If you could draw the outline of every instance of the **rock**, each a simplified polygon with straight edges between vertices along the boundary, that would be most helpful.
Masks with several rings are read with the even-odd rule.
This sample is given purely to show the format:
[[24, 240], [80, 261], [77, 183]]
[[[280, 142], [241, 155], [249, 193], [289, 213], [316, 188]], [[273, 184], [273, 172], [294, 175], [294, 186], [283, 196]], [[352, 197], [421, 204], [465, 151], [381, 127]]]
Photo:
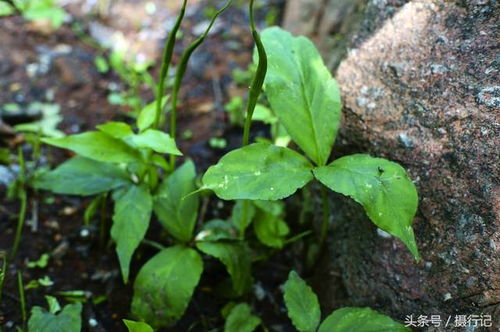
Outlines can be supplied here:
[[[329, 63], [335, 68], [344, 104], [344, 119], [334, 152], [338, 156], [358, 152], [389, 158], [403, 165], [418, 187], [420, 202], [414, 225], [417, 241], [423, 260], [417, 264], [399, 240], [381, 236], [358, 205], [340, 196], [335, 196], [332, 202], [335, 213], [330, 252], [317, 273], [321, 278], [321, 301], [331, 309], [340, 306], [370, 306], [400, 320], [412, 313], [417, 315], [482, 314], [498, 315], [500, 296], [499, 172], [500, 146], [498, 117], [500, 109], [498, 78], [498, 1], [429, 1], [367, 0], [358, 2], [351, 15], [340, 22], [334, 32], [344, 31], [343, 36], [331, 35], [320, 36], [318, 40]], [[338, 278], [330, 271], [340, 271]]]

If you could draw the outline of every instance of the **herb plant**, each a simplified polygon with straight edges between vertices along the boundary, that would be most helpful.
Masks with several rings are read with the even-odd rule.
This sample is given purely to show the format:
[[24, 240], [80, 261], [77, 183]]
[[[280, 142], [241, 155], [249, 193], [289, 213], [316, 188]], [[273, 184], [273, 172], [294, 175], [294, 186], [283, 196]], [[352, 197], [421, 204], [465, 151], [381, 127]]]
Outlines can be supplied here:
[[[34, 183], [35, 187], [61, 194], [88, 196], [97, 195], [86, 211], [85, 220], [89, 223], [100, 205], [105, 207], [106, 197], [115, 201], [110, 234], [115, 243], [123, 281], [129, 282], [129, 268], [134, 253], [141, 243], [151, 245], [160, 251], [142, 266], [135, 279], [131, 311], [134, 316], [155, 328], [174, 325], [183, 315], [199, 282], [204, 269], [203, 258], [209, 256], [218, 260], [225, 266], [231, 281], [226, 293], [231, 298], [238, 298], [248, 293], [253, 283], [251, 270], [252, 248], [245, 234], [251, 225], [259, 242], [267, 247], [278, 249], [312, 232], [308, 231], [289, 237], [290, 230], [285, 220], [286, 209], [283, 200], [305, 186], [315, 178], [322, 184], [324, 218], [318, 243], [325, 242], [329, 216], [327, 188], [351, 197], [363, 206], [370, 219], [380, 228], [400, 238], [418, 260], [418, 253], [411, 225], [417, 206], [417, 191], [401, 166], [387, 160], [360, 154], [343, 157], [328, 163], [339, 125], [341, 108], [339, 89], [313, 44], [304, 37], [296, 37], [276, 27], [264, 30], [261, 37], [255, 27], [253, 13], [254, 0], [250, 1], [250, 25], [256, 48], [254, 59], [256, 69], [250, 88], [244, 121], [243, 146], [225, 155], [203, 175], [201, 188], [197, 188], [195, 165], [189, 159], [177, 168], [176, 157], [182, 155], [176, 144], [177, 106], [181, 84], [191, 55], [207, 36], [218, 15], [229, 7], [231, 0], [214, 13], [205, 32], [186, 48], [177, 67], [170, 98], [166, 97], [166, 78], [172, 57], [176, 34], [182, 22], [187, 4], [184, 0], [181, 11], [166, 43], [155, 101], [141, 109], [134, 126], [121, 122], [110, 122], [97, 126], [96, 130], [64, 137], [43, 138], [44, 143], [73, 151], [77, 155], [55, 169], [38, 176]], [[293, 272], [285, 289], [285, 300], [295, 326], [302, 331], [316, 331], [320, 314], [315, 295]], [[199, 220], [200, 191], [213, 191], [220, 199], [236, 201], [229, 220]], [[225, 331], [253, 331], [262, 321], [252, 314], [248, 304], [240, 303], [226, 308]], [[288, 139], [281, 143], [276, 135], [271, 142], [263, 140], [250, 144], [250, 127], [255, 110], [260, 117], [269, 120]], [[144, 239], [153, 214], [170, 237], [164, 244]], [[294, 297], [311, 304], [314, 312], [306, 317], [299, 316]], [[263, 88], [272, 110], [263, 117], [259, 113], [258, 100]], [[168, 101], [170, 106], [169, 134], [161, 130], [161, 117]], [[151, 329], [144, 323], [125, 321], [130, 331]], [[286, 147], [290, 140], [304, 153]], [[320, 327], [329, 323], [338, 314], [328, 317]]]
[[[294, 142], [304, 153], [267, 143], [255, 143], [230, 152], [221, 158], [217, 164], [209, 168], [203, 177], [203, 188], [212, 190], [219, 198], [227, 200], [245, 199], [250, 200], [280, 200], [291, 195], [314, 179], [332, 190], [351, 197], [363, 206], [369, 218], [381, 229], [401, 239], [418, 261], [419, 255], [411, 225], [417, 208], [418, 200], [416, 188], [402, 167], [390, 161], [361, 154], [342, 157], [327, 165], [339, 126], [341, 106], [339, 89], [311, 41], [304, 37], [295, 37], [280, 28], [274, 27], [262, 31], [262, 39], [267, 55], [269, 65], [265, 79], [264, 91], [274, 112]], [[326, 217], [322, 228], [326, 229], [327, 221]], [[263, 55], [256, 52], [256, 60]]]
[[317, 297], [305, 281], [301, 279], [295, 271], [291, 271], [288, 280], [284, 286], [284, 298], [289, 317], [297, 330], [301, 332], [346, 332], [350, 331], [363, 332], [379, 331], [404, 332], [412, 331], [403, 325], [369, 308], [346, 307], [334, 311], [320, 323], [321, 316], [321, 312]]

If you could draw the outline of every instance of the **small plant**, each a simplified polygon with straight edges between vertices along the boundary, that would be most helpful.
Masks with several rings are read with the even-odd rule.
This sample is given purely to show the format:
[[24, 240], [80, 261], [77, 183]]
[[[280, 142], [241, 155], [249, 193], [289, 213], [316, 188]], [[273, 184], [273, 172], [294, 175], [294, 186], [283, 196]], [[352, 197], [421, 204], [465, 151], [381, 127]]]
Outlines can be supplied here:
[[303, 279], [293, 270], [289, 275], [288, 280], [284, 286], [284, 298], [286, 307], [288, 311], [288, 315], [296, 329], [300, 332], [351, 332], [349, 331], [364, 332], [380, 331], [389, 332], [407, 332], [411, 330], [403, 325], [394, 321], [390, 318], [375, 311], [369, 308], [364, 308], [348, 307], [339, 309], [333, 312], [320, 323], [321, 316], [321, 312], [318, 300], [316, 295]]
[[[97, 126], [96, 130], [70, 136], [43, 138], [44, 143], [73, 151], [77, 155], [51, 171], [38, 176], [34, 182], [35, 187], [62, 194], [87, 196], [98, 195], [86, 210], [85, 221], [89, 223], [99, 206], [105, 207], [108, 196], [114, 201], [113, 222], [110, 232], [115, 244], [123, 280], [129, 282], [129, 268], [134, 253], [141, 243], [152, 246], [160, 251], [141, 267], [133, 283], [132, 315], [155, 328], [174, 325], [183, 315], [199, 282], [204, 269], [203, 258], [214, 257], [226, 267], [230, 280], [223, 289], [227, 297], [236, 299], [248, 293], [253, 283], [251, 269], [252, 257], [253, 242], [247, 239], [246, 234], [251, 225], [259, 244], [274, 250], [311, 234], [310, 230], [291, 236], [285, 217], [286, 211], [283, 199], [302, 188], [307, 195], [306, 185], [315, 178], [321, 183], [323, 203], [323, 220], [318, 242], [323, 245], [326, 238], [329, 220], [327, 188], [351, 197], [363, 206], [371, 220], [380, 228], [400, 238], [418, 260], [419, 256], [411, 225], [417, 206], [417, 191], [401, 166], [387, 160], [359, 154], [340, 158], [331, 163], [328, 162], [339, 125], [341, 108], [339, 90], [312, 42], [303, 37], [295, 37], [278, 28], [268, 28], [259, 36], [254, 23], [253, 0], [249, 2], [251, 31], [256, 44], [254, 74], [246, 103], [242, 147], [225, 155], [203, 175], [201, 188], [197, 188], [195, 164], [188, 159], [178, 168], [175, 157], [183, 155], [176, 146], [177, 106], [181, 84], [191, 55], [207, 36], [217, 17], [231, 5], [230, 0], [221, 8], [214, 12], [206, 31], [186, 48], [177, 67], [170, 97], [166, 97], [166, 80], [175, 42], [187, 5], [186, 0], [165, 45], [155, 102], [141, 109], [134, 126], [121, 122], [110, 122]], [[292, 297], [303, 297], [314, 306], [315, 296], [292, 274], [285, 300], [295, 325], [302, 331], [315, 331], [319, 323], [319, 306], [306, 318], [295, 316]], [[253, 331], [262, 321], [252, 314], [249, 304], [241, 303], [225, 309], [225, 332]], [[220, 199], [235, 201], [229, 221], [218, 219], [204, 221], [204, 213], [199, 212], [199, 193], [212, 190]], [[271, 142], [263, 140], [250, 144], [250, 126], [254, 116], [276, 128]], [[144, 239], [153, 214], [168, 234], [164, 244]], [[161, 131], [161, 117], [168, 101], [170, 105], [169, 133]], [[146, 324], [124, 321], [130, 331], [151, 330]], [[271, 108], [257, 104], [263, 87]], [[286, 147], [290, 141], [294, 142], [304, 153]]]
[[48, 311], [41, 307], [35, 305], [31, 310], [31, 315], [28, 324], [28, 332], [47, 332], [45, 331], [56, 332], [81, 331], [81, 315], [82, 307], [81, 303], [69, 304], [62, 308], [56, 298], [51, 296], [45, 296], [49, 309]]
[[[209, 168], [203, 177], [203, 188], [212, 190], [219, 198], [227, 200], [279, 200], [289, 196], [315, 178], [329, 189], [351, 197], [363, 206], [369, 218], [381, 229], [401, 239], [418, 261], [419, 256], [411, 225], [417, 208], [418, 200], [416, 188], [402, 167], [390, 161], [361, 154], [342, 157], [327, 165], [339, 125], [341, 108], [339, 88], [327, 69], [314, 45], [304, 37], [295, 37], [280, 28], [274, 27], [262, 31], [262, 40], [266, 50], [269, 64], [264, 86], [264, 90], [274, 112], [294, 142], [305, 152], [305, 156], [291, 149], [267, 143], [255, 143], [227, 153], [216, 165]], [[328, 225], [328, 213], [326, 194], [323, 189], [324, 205], [324, 218], [320, 242], [324, 242]], [[248, 134], [249, 121], [244, 129]], [[261, 52], [256, 53], [256, 58], [262, 57]], [[248, 142], [247, 133], [243, 141]]]
[[33, 21], [49, 21], [53, 29], [57, 29], [64, 23], [64, 19], [67, 13], [61, 7], [57, 5], [56, 0], [0, 0], [0, 16], [7, 16], [15, 14], [21, 14], [26, 20]]

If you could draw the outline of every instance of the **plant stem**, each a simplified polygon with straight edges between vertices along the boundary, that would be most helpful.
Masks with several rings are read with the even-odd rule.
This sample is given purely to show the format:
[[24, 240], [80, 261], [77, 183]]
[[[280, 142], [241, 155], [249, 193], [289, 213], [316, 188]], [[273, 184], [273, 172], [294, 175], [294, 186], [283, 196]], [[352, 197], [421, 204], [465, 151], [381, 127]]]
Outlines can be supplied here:
[[106, 194], [105, 193], [101, 201], [100, 211], [99, 228], [99, 238], [100, 248], [104, 248], [105, 244], [106, 234], [106, 229], [107, 209], [106, 211], [107, 205], [108, 195]]
[[256, 73], [251, 84], [249, 94], [243, 136], [243, 146], [248, 146], [250, 129], [253, 113], [262, 89], [267, 70], [267, 56], [263, 45], [255, 26], [253, 11], [254, 0], [250, 0], [249, 10], [250, 12], [250, 24], [253, 38], [255, 42], [259, 57], [259, 60]]
[[[233, 0], [228, 0], [224, 6], [215, 13], [211, 20], [209, 25], [203, 34], [190, 44], [183, 53], [179, 64], [177, 68], [172, 92], [172, 104], [171, 108], [170, 121], [170, 135], [175, 141], [176, 135], [177, 109], [179, 91], [182, 80], [186, 71], [188, 62], [190, 58], [193, 53], [203, 42], [207, 36], [216, 20], [218, 16], [228, 8], [231, 4]], [[170, 155], [170, 162], [172, 170], [175, 170], [175, 163], [176, 155]]]
[[165, 246], [155, 241], [150, 240], [146, 239], [143, 239], [142, 242], [144, 244], [157, 249], [160, 250], [166, 249], [165, 248]]
[[156, 110], [153, 128], [158, 129], [161, 113], [161, 109], [162, 101], [165, 90], [165, 82], [168, 72], [174, 49], [176, 36], [179, 29], [184, 16], [187, 4], [187, 0], [184, 0], [179, 14], [173, 28], [168, 37], [164, 50], [162, 59], [162, 63], [159, 81], [157, 88], [156, 105]]
[[2, 264], [2, 269], [0, 275], [0, 303], [2, 303], [2, 298], [4, 282], [7, 274], [6, 268], [7, 270], [7, 259], [4, 255], [2, 258], [3, 263]]
[[17, 254], [19, 247], [21, 239], [23, 227], [25, 220], [26, 213], [27, 207], [27, 195], [25, 187], [25, 167], [24, 156], [20, 147], [18, 150], [18, 155], [20, 170], [18, 181], [18, 188], [19, 192], [18, 197], [21, 203], [17, 224], [14, 242], [12, 249], [9, 255], [11, 262]]
[[320, 189], [321, 193], [322, 203], [323, 215], [321, 227], [320, 238], [320, 246], [321, 248], [324, 244], [328, 232], [329, 222], [329, 203], [328, 198], [327, 191], [325, 186], [321, 185]]
[[21, 272], [17, 270], [18, 289], [19, 293], [21, 310], [23, 325], [24, 328], [26, 325], [27, 316], [26, 311], [26, 305], [24, 289], [24, 285]]

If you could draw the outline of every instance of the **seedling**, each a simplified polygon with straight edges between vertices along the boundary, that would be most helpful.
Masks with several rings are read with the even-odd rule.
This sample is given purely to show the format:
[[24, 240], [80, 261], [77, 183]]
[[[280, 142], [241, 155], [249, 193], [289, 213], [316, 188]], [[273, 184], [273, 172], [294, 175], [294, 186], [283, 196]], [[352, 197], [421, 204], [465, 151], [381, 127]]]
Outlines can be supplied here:
[[81, 331], [81, 324], [82, 326], [81, 317], [82, 305], [79, 303], [65, 305], [62, 309], [56, 298], [51, 296], [45, 296], [47, 302], [49, 307], [48, 311], [41, 307], [35, 305], [31, 310], [31, 315], [28, 324], [28, 331], [45, 331], [58, 332], [77, 331]]
[[296, 329], [300, 332], [348, 332], [352, 331], [361, 332], [381, 331], [390, 332], [405, 332], [412, 331], [410, 329], [386, 316], [379, 313], [369, 308], [364, 308], [348, 307], [339, 309], [333, 312], [320, 323], [321, 315], [321, 311], [318, 300], [316, 295], [303, 279], [293, 270], [289, 275], [288, 280], [284, 286], [284, 299], [288, 315]]
[[[227, 200], [243, 199], [250, 200], [279, 200], [289, 196], [315, 178], [329, 189], [351, 197], [363, 206], [369, 218], [381, 229], [401, 239], [418, 261], [419, 255], [411, 225], [417, 208], [418, 200], [416, 189], [403, 168], [394, 162], [361, 154], [343, 157], [327, 164], [337, 132], [340, 120], [341, 104], [338, 86], [327, 69], [314, 45], [306, 37], [295, 37], [280, 28], [274, 27], [263, 31], [262, 40], [266, 50], [269, 64], [265, 82], [264, 90], [274, 112], [292, 139], [305, 153], [299, 153], [291, 149], [267, 143], [255, 143], [230, 152], [220, 159], [217, 165], [210, 167], [203, 177], [203, 188], [212, 190], [219, 198]], [[324, 242], [329, 218], [326, 191], [323, 195], [324, 217], [320, 241]], [[255, 97], [250, 99], [243, 141], [247, 144], [252, 109], [252, 105], [257, 101]], [[254, 57], [260, 61], [263, 57], [262, 50], [258, 47]]]

